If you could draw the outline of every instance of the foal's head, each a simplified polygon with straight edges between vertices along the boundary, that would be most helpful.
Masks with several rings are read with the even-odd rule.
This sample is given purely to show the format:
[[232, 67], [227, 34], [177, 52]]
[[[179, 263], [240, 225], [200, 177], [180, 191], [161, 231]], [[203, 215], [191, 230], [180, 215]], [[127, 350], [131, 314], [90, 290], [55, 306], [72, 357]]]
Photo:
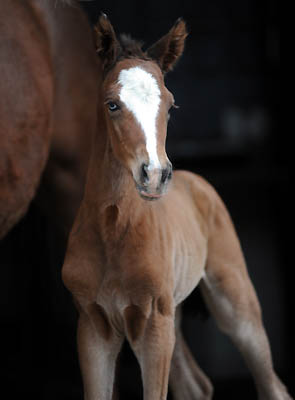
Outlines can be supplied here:
[[97, 51], [103, 65], [104, 73], [103, 92], [104, 110], [111, 146], [114, 154], [117, 159], [132, 175], [139, 193], [145, 199], [153, 200], [160, 197], [165, 191], [172, 174], [172, 166], [166, 155], [165, 147], [167, 124], [169, 117], [169, 111], [174, 105], [174, 97], [165, 86], [164, 79], [164, 74], [173, 68], [174, 64], [183, 52], [184, 44], [187, 33], [185, 23], [179, 19], [169, 32], [145, 52], [141, 51], [141, 44], [124, 35], [118, 40], [112, 27], [106, 16], [102, 14], [96, 27], [96, 39]]

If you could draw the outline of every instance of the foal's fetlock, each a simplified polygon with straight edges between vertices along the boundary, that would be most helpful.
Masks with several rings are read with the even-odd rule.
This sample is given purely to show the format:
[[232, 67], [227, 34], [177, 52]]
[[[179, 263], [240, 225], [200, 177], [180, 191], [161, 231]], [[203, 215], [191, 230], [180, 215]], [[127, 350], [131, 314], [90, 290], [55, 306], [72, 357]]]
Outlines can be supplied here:
[[290, 395], [288, 392], [286, 387], [280, 380], [277, 376], [275, 376], [274, 381], [272, 385], [269, 385], [267, 393], [265, 392], [259, 394], [259, 400], [294, 400]]
[[206, 387], [204, 389], [203, 387], [204, 393], [202, 400], [212, 400], [214, 392], [214, 388], [210, 380], [208, 379], [206, 383]]
[[275, 384], [276, 388], [275, 393], [274, 400], [293, 400], [293, 399], [288, 392], [287, 388], [286, 387], [278, 377], [277, 375], [275, 378]]
[[203, 394], [199, 397], [197, 398], [195, 397], [191, 399], [194, 400], [195, 398], [198, 400], [212, 400], [214, 392], [214, 389], [212, 384], [210, 380], [207, 380], [207, 383], [203, 382], [202, 393]]

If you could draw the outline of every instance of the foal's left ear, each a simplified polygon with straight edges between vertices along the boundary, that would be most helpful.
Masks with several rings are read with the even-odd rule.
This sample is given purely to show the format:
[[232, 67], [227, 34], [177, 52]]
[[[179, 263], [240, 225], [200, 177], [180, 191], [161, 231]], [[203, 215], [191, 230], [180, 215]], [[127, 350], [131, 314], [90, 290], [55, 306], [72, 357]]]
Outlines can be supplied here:
[[172, 70], [179, 57], [182, 55], [184, 48], [185, 40], [188, 34], [185, 23], [182, 18], [179, 18], [169, 32], [147, 50], [147, 55], [151, 58], [157, 61], [163, 72], [164, 73]]
[[96, 48], [98, 54], [101, 59], [104, 69], [109, 67], [115, 63], [118, 54], [120, 49], [120, 46], [116, 36], [115, 32], [107, 16], [102, 13], [98, 20], [96, 26], [94, 27]]

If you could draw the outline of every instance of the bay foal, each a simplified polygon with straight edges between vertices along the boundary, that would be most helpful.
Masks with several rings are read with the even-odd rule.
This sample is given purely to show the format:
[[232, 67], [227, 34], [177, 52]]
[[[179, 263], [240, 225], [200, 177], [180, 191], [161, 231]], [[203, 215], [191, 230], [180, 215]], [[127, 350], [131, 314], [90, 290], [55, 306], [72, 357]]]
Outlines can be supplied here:
[[64, 282], [72, 293], [79, 311], [78, 334], [78, 348], [86, 400], [112, 400], [115, 364], [123, 341], [126, 336], [141, 366], [145, 400], [166, 400], [169, 375], [174, 400], [210, 399], [212, 395], [211, 383], [194, 361], [183, 339], [180, 329], [180, 304], [199, 283], [204, 297], [220, 328], [230, 336], [244, 357], [255, 379], [260, 400], [286, 400], [291, 398], [273, 370], [270, 349], [262, 323], [260, 307], [253, 287], [249, 279], [238, 239], [225, 206], [213, 188], [200, 177], [189, 172], [177, 171], [172, 175], [171, 164], [166, 155], [165, 142], [169, 109], [174, 106], [174, 98], [165, 86], [163, 75], [171, 69], [182, 52], [187, 34], [184, 21], [179, 20], [165, 36], [144, 53], [136, 42], [125, 36], [118, 40], [107, 17], [102, 15], [96, 28], [97, 51], [104, 67], [104, 79], [100, 94], [97, 133], [94, 140], [84, 198], [70, 236], [63, 271]]

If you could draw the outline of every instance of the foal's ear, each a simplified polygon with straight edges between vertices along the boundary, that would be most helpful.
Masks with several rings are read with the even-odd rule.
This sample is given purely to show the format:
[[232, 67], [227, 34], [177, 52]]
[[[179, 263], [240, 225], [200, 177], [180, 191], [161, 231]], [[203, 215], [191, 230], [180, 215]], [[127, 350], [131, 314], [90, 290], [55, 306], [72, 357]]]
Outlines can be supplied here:
[[188, 34], [185, 22], [180, 18], [179, 18], [169, 32], [147, 50], [147, 55], [151, 58], [158, 62], [164, 74], [165, 73], [173, 69], [176, 62], [183, 52], [184, 48], [185, 40]]
[[95, 39], [96, 49], [98, 54], [101, 59], [104, 69], [110, 67], [115, 61], [119, 52], [120, 46], [118, 41], [114, 30], [107, 16], [102, 13], [98, 20], [97, 24], [94, 28], [95, 34]]

